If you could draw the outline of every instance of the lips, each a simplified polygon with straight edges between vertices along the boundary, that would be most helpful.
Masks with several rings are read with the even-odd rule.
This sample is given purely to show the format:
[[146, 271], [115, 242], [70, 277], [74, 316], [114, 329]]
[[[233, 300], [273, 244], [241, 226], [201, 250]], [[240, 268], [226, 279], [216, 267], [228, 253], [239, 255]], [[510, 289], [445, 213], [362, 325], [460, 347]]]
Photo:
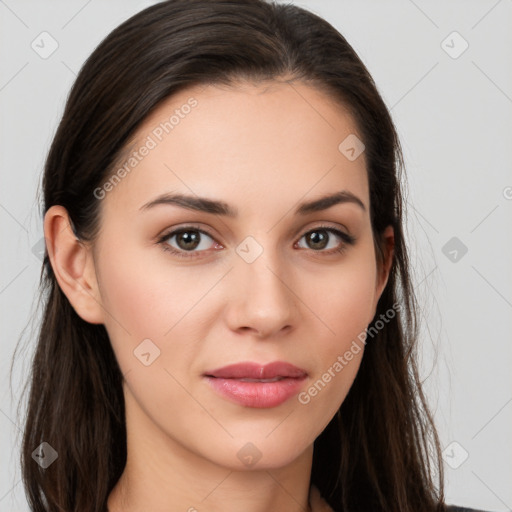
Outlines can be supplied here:
[[205, 372], [203, 376], [214, 391], [230, 401], [247, 407], [260, 408], [268, 408], [280, 405], [298, 392], [307, 376], [306, 371], [289, 363], [277, 361], [265, 365], [249, 362], [240, 363]]
[[263, 366], [257, 363], [247, 362], [229, 365], [212, 371], [205, 372], [205, 375], [218, 378], [235, 379], [250, 379], [254, 381], [271, 380], [275, 380], [281, 378], [302, 378], [306, 376], [307, 372], [289, 363], [278, 361], [267, 364]]

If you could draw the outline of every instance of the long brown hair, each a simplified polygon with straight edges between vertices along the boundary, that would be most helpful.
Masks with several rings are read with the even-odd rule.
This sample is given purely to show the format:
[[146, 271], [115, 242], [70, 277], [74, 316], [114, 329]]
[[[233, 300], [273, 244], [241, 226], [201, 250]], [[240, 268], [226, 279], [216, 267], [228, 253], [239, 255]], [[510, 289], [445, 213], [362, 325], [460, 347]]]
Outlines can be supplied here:
[[[86, 61], [72, 88], [46, 161], [43, 180], [43, 215], [53, 204], [66, 207], [78, 239], [93, 241], [100, 227], [99, 203], [93, 192], [115, 171], [115, 163], [142, 121], [167, 97], [187, 87], [200, 84], [233, 84], [240, 79], [257, 82], [288, 77], [310, 84], [339, 101], [352, 114], [364, 141], [370, 196], [371, 222], [378, 264], [382, 264], [382, 234], [388, 224], [394, 227], [395, 251], [389, 278], [371, 325], [376, 335], [369, 338], [358, 374], [339, 411], [315, 442], [311, 480], [335, 511], [429, 512], [444, 510], [443, 477], [439, 440], [422, 390], [416, 363], [416, 342], [418, 335], [417, 304], [412, 286], [402, 224], [404, 204], [402, 151], [393, 121], [366, 67], [343, 36], [323, 19], [297, 6], [271, 3], [261, 0], [171, 0], [158, 3], [133, 16], [109, 34]], [[109, 494], [123, 471], [126, 461], [126, 437], [122, 375], [103, 325], [91, 325], [78, 316], [59, 287], [46, 253], [40, 281], [40, 295], [44, 309], [29, 380], [30, 388], [21, 453], [22, 477], [32, 512], [65, 511], [105, 512]], [[44, 469], [34, 462], [32, 452], [44, 441], [58, 452], [58, 461]], [[400, 310], [379, 329], [373, 325], [398, 302]]]

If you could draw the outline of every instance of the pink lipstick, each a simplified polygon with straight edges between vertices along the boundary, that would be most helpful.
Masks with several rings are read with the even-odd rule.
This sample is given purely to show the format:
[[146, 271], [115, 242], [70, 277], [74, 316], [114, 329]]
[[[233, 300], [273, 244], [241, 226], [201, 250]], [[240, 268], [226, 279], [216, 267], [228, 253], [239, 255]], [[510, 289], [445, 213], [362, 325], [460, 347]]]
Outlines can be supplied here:
[[212, 388], [218, 393], [226, 398], [243, 406], [257, 408], [269, 408], [278, 406], [293, 396], [297, 394], [307, 376], [307, 372], [289, 363], [276, 361], [265, 365], [251, 362], [243, 362], [205, 372], [204, 376]]

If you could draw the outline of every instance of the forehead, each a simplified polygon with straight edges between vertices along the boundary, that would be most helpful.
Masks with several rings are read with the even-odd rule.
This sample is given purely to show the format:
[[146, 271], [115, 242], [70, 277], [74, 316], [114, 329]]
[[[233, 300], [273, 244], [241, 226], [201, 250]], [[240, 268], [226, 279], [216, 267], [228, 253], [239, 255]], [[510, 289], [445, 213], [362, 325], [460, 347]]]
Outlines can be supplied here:
[[[175, 191], [219, 198], [228, 196], [229, 202], [241, 207], [264, 208], [266, 202], [293, 203], [305, 196], [317, 196], [340, 189], [349, 189], [367, 202], [366, 162], [364, 152], [355, 160], [348, 159], [339, 146], [352, 137], [362, 138], [353, 119], [344, 107], [321, 91], [303, 83], [263, 82], [258, 84], [244, 83], [233, 85], [201, 85], [188, 88], [166, 99], [143, 121], [120, 157], [114, 170], [125, 168], [124, 176], [107, 196], [107, 203], [131, 210], [140, 206], [153, 196], [164, 192]], [[249, 198], [260, 198], [259, 205], [249, 203]]]

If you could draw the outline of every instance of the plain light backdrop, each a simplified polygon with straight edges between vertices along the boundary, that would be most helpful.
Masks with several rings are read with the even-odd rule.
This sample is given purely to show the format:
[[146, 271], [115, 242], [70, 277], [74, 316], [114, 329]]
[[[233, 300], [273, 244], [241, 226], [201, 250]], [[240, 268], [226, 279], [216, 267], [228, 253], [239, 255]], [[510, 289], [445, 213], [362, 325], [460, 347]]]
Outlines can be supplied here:
[[[368, 68], [395, 121], [404, 150], [407, 175], [408, 238], [417, 293], [421, 304], [422, 335], [420, 342], [422, 376], [440, 435], [445, 457], [447, 502], [495, 511], [511, 511], [512, 500], [512, 218], [512, 0], [447, 1], [405, 0], [305, 0], [294, 2], [324, 17], [346, 37]], [[28, 511], [21, 482], [18, 462], [22, 422], [15, 412], [28, 371], [36, 336], [28, 321], [34, 317], [35, 299], [41, 265], [42, 220], [36, 196], [44, 161], [71, 85], [84, 61], [106, 35], [129, 16], [155, 2], [135, 0], [0, 0], [0, 215], [1, 237], [0, 295], [1, 332], [0, 357], [0, 511]], [[12, 394], [8, 375], [15, 346], [26, 325], [21, 352], [14, 367]]]

